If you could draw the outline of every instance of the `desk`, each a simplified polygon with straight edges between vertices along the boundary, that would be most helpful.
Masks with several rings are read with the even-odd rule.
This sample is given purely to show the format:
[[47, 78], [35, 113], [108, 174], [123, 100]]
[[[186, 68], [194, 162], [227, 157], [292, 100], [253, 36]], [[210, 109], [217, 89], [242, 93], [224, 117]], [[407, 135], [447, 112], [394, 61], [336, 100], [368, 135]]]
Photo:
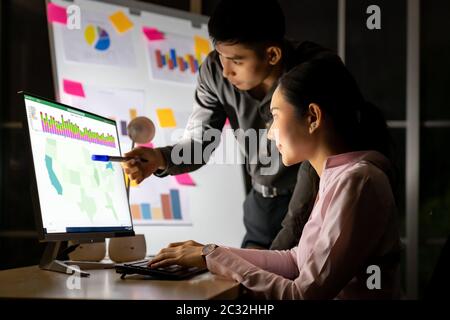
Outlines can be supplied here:
[[216, 276], [208, 272], [194, 277], [188, 280], [176, 281], [146, 280], [139, 276], [130, 276], [124, 280], [120, 280], [120, 275], [116, 273], [114, 269], [96, 270], [88, 270], [90, 277], [80, 278], [80, 289], [69, 289], [67, 283], [69, 275], [49, 271], [41, 270], [36, 266], [27, 267], [0, 271], [0, 298], [60, 299], [113, 300], [193, 300], [216, 299], [236, 299], [239, 294], [239, 286], [237, 282]]

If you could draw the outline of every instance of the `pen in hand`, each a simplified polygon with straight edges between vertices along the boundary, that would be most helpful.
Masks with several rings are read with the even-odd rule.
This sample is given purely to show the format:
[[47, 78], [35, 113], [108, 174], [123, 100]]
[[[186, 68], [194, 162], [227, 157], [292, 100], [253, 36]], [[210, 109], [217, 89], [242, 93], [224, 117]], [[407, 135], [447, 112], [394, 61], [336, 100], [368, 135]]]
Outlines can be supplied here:
[[144, 158], [132, 157], [111, 156], [105, 155], [92, 155], [91, 158], [93, 161], [110, 162], [108, 161], [115, 162], [123, 162], [131, 160], [135, 160], [143, 162], [148, 162], [148, 160]]

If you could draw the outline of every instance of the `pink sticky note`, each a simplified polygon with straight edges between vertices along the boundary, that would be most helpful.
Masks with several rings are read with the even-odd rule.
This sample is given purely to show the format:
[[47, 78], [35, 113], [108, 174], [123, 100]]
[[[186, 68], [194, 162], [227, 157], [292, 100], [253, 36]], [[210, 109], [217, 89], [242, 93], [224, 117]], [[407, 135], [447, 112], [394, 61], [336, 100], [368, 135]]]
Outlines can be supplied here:
[[139, 147], [152, 148], [154, 148], [154, 146], [152, 142], [148, 142], [150, 143], [142, 144], [138, 144]]
[[77, 82], [69, 80], [64, 79], [63, 82], [63, 88], [65, 93], [72, 95], [83, 97], [85, 97], [85, 95], [82, 84], [79, 82]]
[[49, 22], [55, 22], [63, 24], [67, 24], [67, 17], [66, 8], [61, 6], [56, 5], [52, 3], [48, 3], [47, 8], [47, 18]]
[[142, 31], [145, 35], [149, 41], [161, 40], [165, 39], [164, 34], [157, 29], [157, 28], [144, 27], [143, 26]]
[[175, 177], [178, 183], [182, 185], [194, 186], [196, 185], [194, 181], [193, 181], [191, 177], [188, 173], [183, 173], [185, 174], [176, 175]]

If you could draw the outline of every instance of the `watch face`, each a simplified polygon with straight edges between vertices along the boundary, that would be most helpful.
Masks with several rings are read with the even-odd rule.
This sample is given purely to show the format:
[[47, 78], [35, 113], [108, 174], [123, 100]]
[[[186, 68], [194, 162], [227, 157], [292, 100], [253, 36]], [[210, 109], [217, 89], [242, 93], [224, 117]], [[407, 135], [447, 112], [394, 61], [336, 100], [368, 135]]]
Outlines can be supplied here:
[[217, 246], [213, 244], [209, 244], [205, 246], [202, 251], [203, 251], [203, 255], [205, 256], [212, 252]]

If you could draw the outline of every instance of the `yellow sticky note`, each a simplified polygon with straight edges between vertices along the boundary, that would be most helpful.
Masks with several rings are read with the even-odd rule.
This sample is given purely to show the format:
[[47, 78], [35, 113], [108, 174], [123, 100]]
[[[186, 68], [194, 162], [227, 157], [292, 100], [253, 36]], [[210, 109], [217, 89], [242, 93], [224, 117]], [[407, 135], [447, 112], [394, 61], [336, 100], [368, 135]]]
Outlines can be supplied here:
[[137, 110], [135, 109], [130, 109], [129, 111], [130, 115], [130, 119], [133, 119], [137, 117]]
[[174, 115], [173, 110], [169, 108], [165, 109], [158, 109], [156, 110], [160, 125], [163, 128], [172, 127], [176, 127], [176, 121]]
[[203, 61], [202, 56], [202, 54], [205, 58], [209, 53], [211, 51], [211, 47], [209, 42], [208, 39], [204, 38], [200, 36], [194, 36], [195, 55], [197, 60], [199, 64]]
[[130, 20], [124, 13], [123, 11], [117, 11], [116, 13], [112, 14], [109, 18], [112, 24], [118, 33], [123, 33], [127, 31], [133, 27], [133, 23]]

